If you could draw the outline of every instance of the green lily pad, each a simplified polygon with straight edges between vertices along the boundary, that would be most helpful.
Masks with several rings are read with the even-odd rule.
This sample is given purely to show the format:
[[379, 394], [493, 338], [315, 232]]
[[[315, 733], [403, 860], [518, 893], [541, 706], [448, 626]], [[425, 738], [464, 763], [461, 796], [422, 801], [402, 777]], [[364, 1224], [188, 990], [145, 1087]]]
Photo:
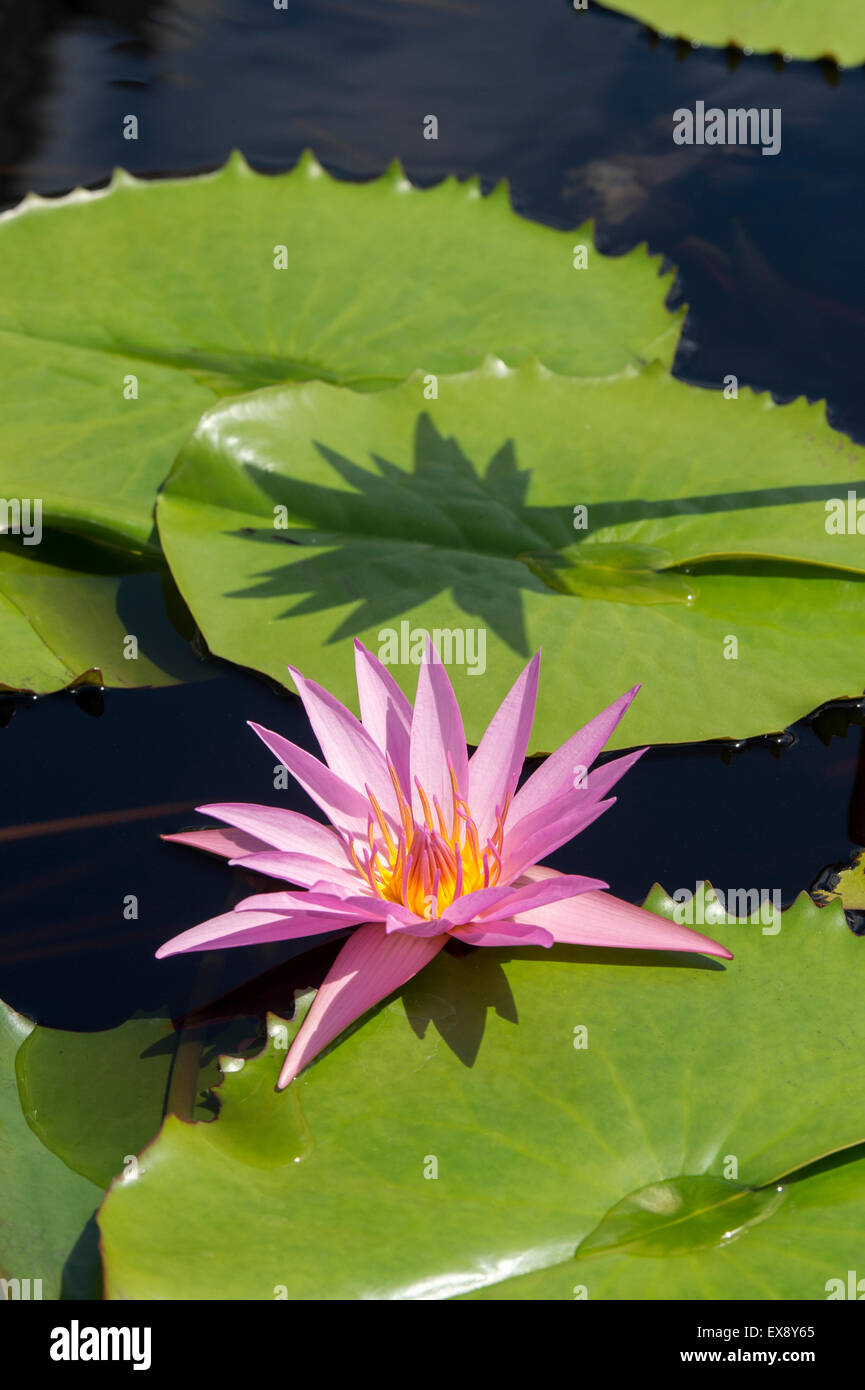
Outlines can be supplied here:
[[750, 0], [605, 0], [606, 6], [637, 19], [663, 34], [718, 47], [733, 45], [758, 52], [780, 52], [799, 59], [833, 58], [842, 66], [853, 66], [865, 62], [865, 37], [859, 0], [826, 0], [825, 4], [814, 6], [799, 0], [771, 0], [771, 4]]
[[[169, 1101], [170, 1086], [178, 1068], [178, 1035], [167, 1018], [159, 1017], [134, 1017], [115, 1029], [89, 1033], [37, 1028], [26, 1038], [15, 1060], [23, 1115], [42, 1142], [74, 1170], [105, 1189], [116, 1176], [125, 1180], [138, 1152], [157, 1132]], [[213, 1118], [200, 1098], [219, 1078], [215, 1057], [210, 1055], [202, 1072], [195, 1056], [195, 1075], [183, 1118]]]
[[[865, 946], [847, 930], [839, 906], [820, 909], [804, 894], [767, 933], [757, 923], [733, 922], [714, 930], [737, 954], [722, 966], [705, 958], [569, 948], [441, 954], [408, 987], [348, 1031], [282, 1094], [273, 1089], [294, 1024], [271, 1020], [269, 1049], [225, 1076], [220, 1117], [212, 1125], [189, 1125], [170, 1118], [141, 1158], [137, 1181], [112, 1186], [100, 1214], [108, 1298], [225, 1298], [225, 1269], [231, 1270], [230, 1297], [241, 1299], [430, 1299], [451, 1297], [556, 1267], [572, 1284], [585, 1283], [581, 1266], [624, 1257], [651, 1272], [652, 1259], [598, 1254], [574, 1262], [574, 1252], [630, 1194], [684, 1179], [732, 1180], [731, 1191], [766, 1187], [797, 1168], [865, 1139], [863, 1087], [855, 1062], [865, 1040], [861, 993]], [[851, 1243], [847, 1208], [815, 1206], [801, 1245], [814, 1256], [799, 1296], [819, 1297], [826, 1277], [845, 1270]], [[771, 1210], [747, 1210], [741, 1240], [729, 1244], [734, 1262], [720, 1248], [693, 1258], [720, 1259], [714, 1295], [738, 1297], [750, 1251], [794, 1205], [791, 1196]], [[649, 901], [669, 914], [675, 905], [657, 888]], [[773, 1287], [788, 1287], [787, 1270], [778, 1269]], [[663, 1261], [672, 1271], [684, 1264], [682, 1254]]]
[[[135, 546], [153, 548], [153, 499], [181, 443], [205, 408], [219, 397], [286, 380], [319, 378], [368, 390], [404, 379], [422, 360], [431, 372], [464, 371], [491, 349], [515, 363], [535, 354], [562, 373], [605, 375], [654, 358], [670, 364], [682, 318], [663, 307], [672, 275], [658, 276], [659, 261], [640, 248], [621, 258], [597, 254], [590, 225], [564, 233], [523, 220], [512, 211], [505, 187], [482, 199], [478, 182], [449, 179], [428, 192], [412, 188], [397, 165], [371, 184], [352, 184], [331, 179], [308, 154], [289, 175], [256, 175], [236, 153], [219, 172], [198, 177], [145, 182], [118, 170], [107, 189], [47, 200], [33, 195], [0, 219], [0, 488], [4, 498], [43, 498], [45, 524]], [[587, 268], [575, 269], [574, 245], [587, 246]]]
[[[64, 1267], [101, 1198], [103, 1192], [89, 1180], [73, 1172], [42, 1143], [28, 1126], [20, 1107], [14, 1064], [15, 1056], [34, 1026], [0, 1001], [0, 1190], [4, 1194], [0, 1219], [0, 1279], [28, 1281], [30, 1298], [39, 1297], [34, 1281], [41, 1280], [41, 1298], [56, 1299], [60, 1296]], [[20, 1281], [17, 1289], [7, 1288], [6, 1297], [24, 1297], [25, 1285]]]
[[0, 537], [0, 688], [48, 692], [87, 679], [117, 687], [162, 685], [208, 678], [213, 670], [200, 660], [168, 619], [166, 607], [178, 606], [165, 566], [156, 559], [85, 543], [78, 539], [57, 534], [43, 537], [40, 545], [28, 547], [12, 536]]
[[166, 484], [156, 509], [160, 535], [176, 582], [214, 653], [282, 680], [291, 661], [349, 703], [355, 701], [350, 639], [356, 635], [383, 657], [411, 697], [416, 677], [409, 638], [421, 629], [450, 634], [440, 644], [462, 706], [469, 739], [474, 743], [530, 653], [542, 646], [546, 657], [532, 747], [546, 751], [638, 680], [645, 688], [614, 739], [627, 744], [755, 735], [783, 727], [829, 698], [858, 695], [865, 684], [862, 536], [827, 530], [827, 504], [865, 490], [865, 451], [827, 426], [824, 407], [799, 402], [783, 407], [745, 390], [736, 401], [677, 382], [658, 366], [597, 382], [557, 377], [531, 362], [514, 371], [491, 359], [475, 373], [438, 378], [438, 398], [427, 399], [423, 370], [393, 390], [365, 395], [321, 383], [267, 389], [223, 404], [204, 415]]

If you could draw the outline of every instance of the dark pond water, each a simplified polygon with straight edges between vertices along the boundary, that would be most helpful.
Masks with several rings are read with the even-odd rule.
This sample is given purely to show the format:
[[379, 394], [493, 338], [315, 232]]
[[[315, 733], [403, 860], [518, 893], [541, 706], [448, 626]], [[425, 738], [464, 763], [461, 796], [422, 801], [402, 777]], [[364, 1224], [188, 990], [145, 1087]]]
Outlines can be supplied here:
[[[480, 172], [487, 186], [506, 176], [520, 212], [559, 227], [596, 217], [600, 246], [613, 254], [645, 240], [680, 268], [672, 300], [691, 306], [675, 368], [689, 382], [717, 387], [725, 373], [782, 397], [827, 398], [832, 423], [865, 441], [865, 290], [859, 233], [865, 211], [865, 73], [687, 49], [594, 6], [582, 13], [559, 0], [292, 0], [284, 12], [261, 0], [187, 0], [183, 3], [73, 3], [33, 0], [27, 5], [0, 4], [0, 205], [9, 206], [31, 189], [47, 194], [105, 181], [117, 163], [139, 174], [183, 174], [218, 165], [235, 146], [260, 170], [285, 170], [306, 146], [341, 177], [370, 178], [397, 155], [418, 184]], [[211, 682], [159, 691], [116, 692], [77, 698], [66, 693], [19, 706], [2, 735], [0, 993], [17, 1008], [52, 1026], [99, 1028], [165, 1004], [177, 1017], [273, 966], [265, 997], [274, 1008], [295, 982], [315, 982], [334, 947], [325, 945], [292, 962], [289, 949], [226, 952], [223, 962], [194, 957], [156, 963], [152, 952], [167, 936], [228, 907], [250, 888], [236, 870], [158, 840], [158, 833], [197, 823], [194, 804], [214, 800], [275, 800], [303, 808], [302, 798], [272, 791], [271, 764], [243, 723], [252, 717], [312, 746], [296, 700], [254, 677], [218, 666]], [[638, 901], [657, 878], [670, 890], [708, 879], [722, 886], [780, 888], [785, 901], [865, 840], [865, 713], [835, 706], [783, 736], [733, 750], [707, 745], [652, 750], [622, 784], [618, 806], [557, 858], [559, 865], [606, 877], [617, 894]], [[670, 112], [699, 100], [724, 105], [783, 108], [783, 155], [769, 159], [748, 148], [673, 153]], [[228, 1001], [224, 1012], [253, 1010], [262, 998], [253, 988]], [[420, 124], [428, 111], [439, 116], [439, 141], [424, 141]], [[123, 116], [138, 116], [138, 142], [122, 140]], [[139, 898], [137, 921], [122, 916], [128, 894]]]

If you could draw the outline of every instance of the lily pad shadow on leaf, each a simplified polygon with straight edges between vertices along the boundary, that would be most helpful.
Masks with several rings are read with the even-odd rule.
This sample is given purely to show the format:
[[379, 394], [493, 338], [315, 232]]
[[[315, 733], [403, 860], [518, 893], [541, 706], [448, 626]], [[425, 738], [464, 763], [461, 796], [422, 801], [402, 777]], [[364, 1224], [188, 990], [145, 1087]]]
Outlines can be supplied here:
[[[454, 439], [441, 436], [427, 413], [420, 414], [415, 427], [413, 472], [408, 472], [379, 455], [371, 455], [378, 472], [362, 467], [317, 440], [316, 448], [329, 467], [354, 490], [348, 491], [302, 482], [253, 466], [247, 472], [273, 504], [287, 508], [289, 523], [287, 529], [254, 531], [251, 538], [261, 543], [291, 543], [320, 548], [320, 554], [270, 570], [260, 584], [227, 596], [257, 598], [292, 593], [305, 596], [282, 616], [294, 616], [342, 606], [356, 598], [358, 605], [332, 632], [329, 644], [349, 638], [380, 622], [392, 622], [409, 608], [451, 588], [460, 607], [476, 615], [516, 652], [529, 653], [519, 588], [543, 589], [523, 565], [514, 570], [515, 555], [529, 547], [559, 547], [573, 537], [570, 508], [529, 508], [524, 505], [532, 473], [519, 468], [513, 441], [504, 442], [480, 474]], [[480, 554], [490, 558], [489, 573], [480, 574], [473, 557]]]

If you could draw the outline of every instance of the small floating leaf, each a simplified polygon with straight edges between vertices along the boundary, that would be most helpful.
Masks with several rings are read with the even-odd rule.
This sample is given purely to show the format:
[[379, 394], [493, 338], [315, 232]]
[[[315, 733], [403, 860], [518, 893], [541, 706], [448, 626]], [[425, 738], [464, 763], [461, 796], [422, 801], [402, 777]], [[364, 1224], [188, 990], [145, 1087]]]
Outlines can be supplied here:
[[568, 546], [557, 552], [517, 555], [550, 589], [583, 597], [633, 604], [692, 603], [697, 595], [696, 584], [684, 575], [663, 572], [673, 559], [659, 547], [609, 543], [588, 544]]
[[727, 1244], [751, 1227], [773, 1215], [786, 1196], [786, 1189], [777, 1184], [761, 1189], [752, 1189], [725, 1179], [706, 1176], [686, 1177], [650, 1184], [617, 1203], [593, 1231], [580, 1244], [576, 1253], [581, 1257], [621, 1250], [633, 1255], [651, 1258], [682, 1255]]

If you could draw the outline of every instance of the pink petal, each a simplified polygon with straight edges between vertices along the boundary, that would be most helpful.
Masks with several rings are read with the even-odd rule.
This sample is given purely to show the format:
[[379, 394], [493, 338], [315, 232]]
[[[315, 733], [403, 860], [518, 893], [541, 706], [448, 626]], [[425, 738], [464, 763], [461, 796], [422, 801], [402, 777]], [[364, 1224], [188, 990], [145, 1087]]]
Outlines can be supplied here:
[[514, 880], [514, 887], [522, 887], [527, 883], [536, 883], [551, 878], [561, 876], [562, 871], [553, 868], [542, 864], [537, 864], [526, 868], [518, 878]]
[[548, 948], [554, 944], [554, 938], [551, 932], [541, 927], [528, 924], [509, 921], [491, 921], [482, 925], [478, 924], [458, 928], [453, 934], [454, 938], [479, 947], [498, 947], [537, 946]]
[[416, 821], [423, 823], [424, 813], [415, 782], [419, 781], [431, 805], [436, 797], [449, 826], [451, 820], [452, 788], [448, 764], [450, 757], [461, 795], [465, 797], [467, 789], [467, 751], [463, 725], [457, 701], [446, 671], [432, 642], [427, 638], [426, 650], [419, 671], [418, 684], [411, 729], [410, 758], [412, 809]]
[[406, 796], [409, 796], [410, 740], [412, 706], [388, 670], [359, 640], [354, 641], [357, 686], [362, 723], [379, 749], [390, 756]]
[[[510, 900], [513, 891], [509, 885], [499, 884], [491, 887], [478, 889], [454, 899], [441, 913], [440, 920], [443, 929], [459, 926], [473, 920], [485, 910], [495, 911]], [[503, 916], [508, 914], [501, 912], [497, 914]]]
[[494, 715], [468, 765], [468, 803], [477, 826], [482, 846], [494, 831], [496, 811], [504, 807], [507, 796], [515, 791], [525, 756], [536, 704], [540, 654], [536, 654], [518, 678]]
[[447, 940], [446, 934], [426, 939], [395, 933], [389, 935], [382, 925], [366, 925], [355, 930], [344, 945], [319, 990], [290, 1048], [278, 1080], [278, 1088], [284, 1088], [310, 1060], [356, 1019], [410, 979], [437, 954]]
[[298, 911], [314, 915], [320, 912], [350, 915], [357, 915], [362, 909], [358, 906], [351, 908], [345, 906], [345, 898], [327, 893], [300, 889], [294, 891], [286, 890], [250, 895], [238, 902], [233, 909], [234, 913], [250, 910], [262, 910], [283, 913]]
[[503, 846], [501, 876], [512, 881], [545, 856], [567, 842], [593, 822], [616, 801], [614, 797], [598, 802], [573, 800], [570, 795], [559, 799], [560, 813], [552, 818], [545, 814], [548, 808], [540, 807], [535, 819], [527, 817], [517, 831], [512, 833], [506, 829]]
[[365, 904], [367, 908], [366, 921], [390, 921], [398, 923], [407, 928], [411, 928], [424, 919], [418, 918], [416, 914], [402, 904], [383, 900], [376, 896], [372, 897], [355, 895], [343, 897], [341, 900], [347, 909], [360, 912]]
[[412, 927], [423, 920], [402, 904], [386, 901], [373, 894], [347, 894], [341, 891], [336, 893], [314, 890], [304, 890], [296, 892], [287, 891], [253, 895], [244, 899], [236, 905], [234, 911], [244, 911], [250, 908], [292, 909], [296, 908], [311, 912], [341, 913], [351, 915], [364, 922], [393, 920], [397, 927]]
[[449, 929], [446, 923], [441, 919], [425, 919], [415, 916], [410, 921], [394, 916], [388, 916], [386, 920], [386, 931], [390, 934], [396, 932], [419, 938], [430, 938], [436, 936]]
[[[505, 911], [496, 911], [496, 919], [501, 920], [517, 916], [521, 918], [530, 910], [550, 903], [568, 900], [584, 893], [609, 887], [606, 882], [592, 877], [579, 875], [557, 874], [555, 879], [550, 878], [523, 886], [511, 886], [508, 899], [503, 904]], [[492, 909], [485, 909], [478, 920], [479, 927], [484, 923]]]
[[258, 944], [306, 937], [352, 926], [363, 919], [357, 915], [326, 914], [314, 915], [298, 912], [290, 914], [263, 910], [243, 912], [230, 912], [208, 920], [172, 938], [158, 949], [155, 954], [158, 959], [180, 953]]
[[261, 851], [232, 859], [232, 865], [306, 887], [329, 881], [344, 891], [358, 892], [363, 883], [354, 867], [341, 867], [310, 855], [267, 849]]
[[329, 692], [315, 682], [304, 678], [296, 668], [288, 666], [326, 761], [332, 771], [346, 783], [365, 795], [365, 787], [370, 788], [384, 811], [398, 815], [395, 792], [383, 753], [357, 718]]
[[528, 814], [572, 790], [576, 767], [590, 767], [626, 711], [640, 687], [636, 686], [596, 716], [547, 757], [543, 764], [532, 774], [516, 794], [508, 820], [508, 828], [513, 829]]
[[443, 929], [449, 929], [473, 922], [480, 926], [491, 913], [497, 921], [507, 919], [536, 905], [559, 900], [600, 887], [608, 887], [605, 882], [594, 878], [560, 874], [555, 881], [516, 887], [512, 885], [497, 885], [465, 894], [454, 900], [441, 914], [439, 920]]
[[243, 803], [219, 803], [200, 806], [196, 810], [226, 822], [256, 841], [255, 849], [267, 849], [272, 847], [278, 850], [305, 853], [342, 867], [350, 862], [343, 842], [333, 829], [292, 810], [272, 806]]
[[605, 796], [643, 755], [648, 750], [645, 746], [622, 756], [612, 759], [587, 773], [585, 788], [575, 788], [576, 794], [586, 796], [593, 800], [598, 800]]
[[650, 950], [700, 952], [732, 960], [732, 953], [711, 939], [685, 926], [680, 925], [605, 892], [588, 892], [568, 901], [551, 904], [528, 911], [520, 916], [520, 920], [544, 927], [552, 933], [557, 943]]
[[355, 834], [366, 834], [370, 808], [367, 798], [306, 751], [277, 734], [250, 721], [250, 726], [328, 817], [337, 828]]
[[[553, 851], [563, 840], [555, 844], [557, 827], [572, 812], [599, 802], [641, 756], [647, 749], [639, 749], [622, 757], [612, 760], [588, 774], [587, 786], [569, 789], [559, 797], [534, 809], [514, 822], [509, 817], [505, 830], [505, 844], [511, 857], [521, 852], [521, 847], [531, 836], [536, 845], [545, 845], [533, 857], [538, 858]], [[542, 833], [550, 828], [553, 832], [545, 842]]]
[[165, 834], [160, 837], [163, 841], [185, 844], [207, 852], [229, 858], [242, 854], [249, 854], [267, 848], [266, 842], [241, 830], [218, 828], [214, 827], [172, 834]]

